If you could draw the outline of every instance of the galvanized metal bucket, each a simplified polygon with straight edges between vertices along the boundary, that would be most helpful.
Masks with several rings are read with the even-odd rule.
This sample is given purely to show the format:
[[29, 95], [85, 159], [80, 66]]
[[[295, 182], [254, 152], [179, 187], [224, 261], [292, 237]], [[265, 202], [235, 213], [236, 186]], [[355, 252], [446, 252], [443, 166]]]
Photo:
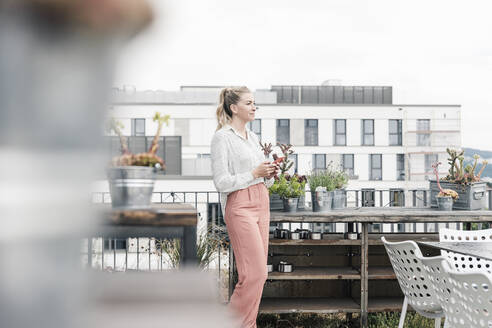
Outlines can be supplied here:
[[278, 210], [282, 210], [283, 208], [283, 202], [281, 198], [278, 194], [272, 194], [269, 196], [270, 200], [270, 210], [273, 211]]
[[118, 209], [143, 209], [151, 207], [151, 201], [156, 174], [156, 169], [152, 167], [134, 166], [122, 166], [118, 167], [112, 167], [107, 169], [107, 173], [112, 203], [112, 207]]
[[345, 191], [341, 189], [338, 189], [333, 191], [333, 203], [332, 208], [335, 209], [340, 209], [345, 207], [345, 202], [346, 196]]
[[312, 208], [313, 212], [326, 211], [331, 210], [332, 204], [332, 193], [327, 191], [326, 190], [321, 190], [315, 191], [311, 193], [312, 201]]
[[444, 196], [446, 197], [436, 197], [437, 202], [438, 206], [438, 209], [442, 211], [452, 211], [453, 207], [453, 201], [452, 197], [448, 196]]
[[298, 202], [299, 198], [284, 198], [283, 201], [284, 208], [284, 212], [291, 212], [289, 213], [297, 212], [297, 210]]

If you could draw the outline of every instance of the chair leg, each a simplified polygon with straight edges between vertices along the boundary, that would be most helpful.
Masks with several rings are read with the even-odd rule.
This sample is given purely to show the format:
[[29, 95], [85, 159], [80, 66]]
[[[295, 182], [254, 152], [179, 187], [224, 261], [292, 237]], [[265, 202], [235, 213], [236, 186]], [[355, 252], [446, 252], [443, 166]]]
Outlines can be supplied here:
[[441, 328], [441, 318], [436, 318], [435, 321], [435, 328]]
[[398, 328], [403, 328], [404, 323], [407, 310], [408, 302], [407, 298], [405, 296], [404, 300], [401, 313], [400, 319], [399, 323]]

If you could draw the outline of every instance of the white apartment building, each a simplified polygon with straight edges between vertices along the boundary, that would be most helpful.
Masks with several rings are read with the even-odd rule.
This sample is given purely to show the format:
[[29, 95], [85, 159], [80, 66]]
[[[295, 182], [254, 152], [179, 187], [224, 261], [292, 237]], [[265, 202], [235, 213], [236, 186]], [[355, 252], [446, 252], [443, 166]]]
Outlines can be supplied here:
[[[295, 152], [293, 170], [305, 175], [313, 169], [323, 168], [331, 162], [342, 167], [350, 173], [348, 191], [359, 190], [357, 205], [367, 206], [412, 205], [412, 190], [429, 188], [427, 179], [433, 175], [431, 164], [441, 160], [440, 175], [446, 175], [448, 169], [446, 147], [461, 148], [461, 106], [454, 105], [393, 104], [392, 87], [378, 86], [353, 86], [329, 85], [319, 86], [274, 86], [267, 90], [255, 90], [255, 97], [258, 108], [255, 122], [250, 123], [250, 127], [265, 143], [291, 143]], [[130, 137], [130, 148], [137, 152], [145, 150], [158, 126], [151, 119], [156, 111], [171, 115], [170, 124], [162, 130], [163, 141], [159, 154], [165, 159], [167, 167], [166, 174], [159, 177], [155, 188], [155, 192], [215, 191], [211, 177], [210, 142], [216, 129], [215, 114], [220, 86], [184, 86], [178, 91], [137, 91], [132, 88], [114, 89], [111, 115], [125, 125], [123, 133]], [[349, 207], [356, 204], [355, 193], [348, 192]], [[113, 154], [118, 151], [118, 141], [113, 139]], [[98, 191], [107, 191], [107, 184], [101, 182]], [[280, 149], [274, 146], [274, 151], [280, 155]]]

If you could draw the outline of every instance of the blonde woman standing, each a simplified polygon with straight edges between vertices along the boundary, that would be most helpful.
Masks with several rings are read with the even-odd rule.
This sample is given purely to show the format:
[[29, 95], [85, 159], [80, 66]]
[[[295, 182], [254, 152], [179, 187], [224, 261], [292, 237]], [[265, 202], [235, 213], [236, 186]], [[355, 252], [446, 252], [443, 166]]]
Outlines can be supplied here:
[[220, 94], [220, 102], [216, 112], [218, 123], [217, 130], [212, 139], [211, 152], [213, 179], [215, 187], [220, 193], [220, 199], [229, 236], [235, 257], [239, 280], [231, 297], [229, 306], [238, 316], [242, 323], [241, 328], [256, 328], [256, 319], [263, 289], [267, 276], [267, 263], [270, 215], [268, 187], [272, 185], [277, 170], [276, 166], [266, 161], [257, 136], [245, 126], [255, 119], [256, 106], [253, 95], [247, 87], [224, 88]]

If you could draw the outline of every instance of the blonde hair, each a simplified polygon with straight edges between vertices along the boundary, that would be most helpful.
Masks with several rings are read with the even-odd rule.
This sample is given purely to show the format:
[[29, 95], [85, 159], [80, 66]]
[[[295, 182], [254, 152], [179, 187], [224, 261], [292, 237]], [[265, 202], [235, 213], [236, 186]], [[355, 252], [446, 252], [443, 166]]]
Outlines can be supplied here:
[[246, 93], [252, 93], [245, 85], [240, 87], [231, 87], [223, 88], [220, 93], [219, 100], [219, 104], [216, 111], [218, 125], [216, 130], [220, 129], [224, 126], [232, 121], [233, 114], [230, 108], [231, 104], [237, 104], [240, 99], [241, 94]]

